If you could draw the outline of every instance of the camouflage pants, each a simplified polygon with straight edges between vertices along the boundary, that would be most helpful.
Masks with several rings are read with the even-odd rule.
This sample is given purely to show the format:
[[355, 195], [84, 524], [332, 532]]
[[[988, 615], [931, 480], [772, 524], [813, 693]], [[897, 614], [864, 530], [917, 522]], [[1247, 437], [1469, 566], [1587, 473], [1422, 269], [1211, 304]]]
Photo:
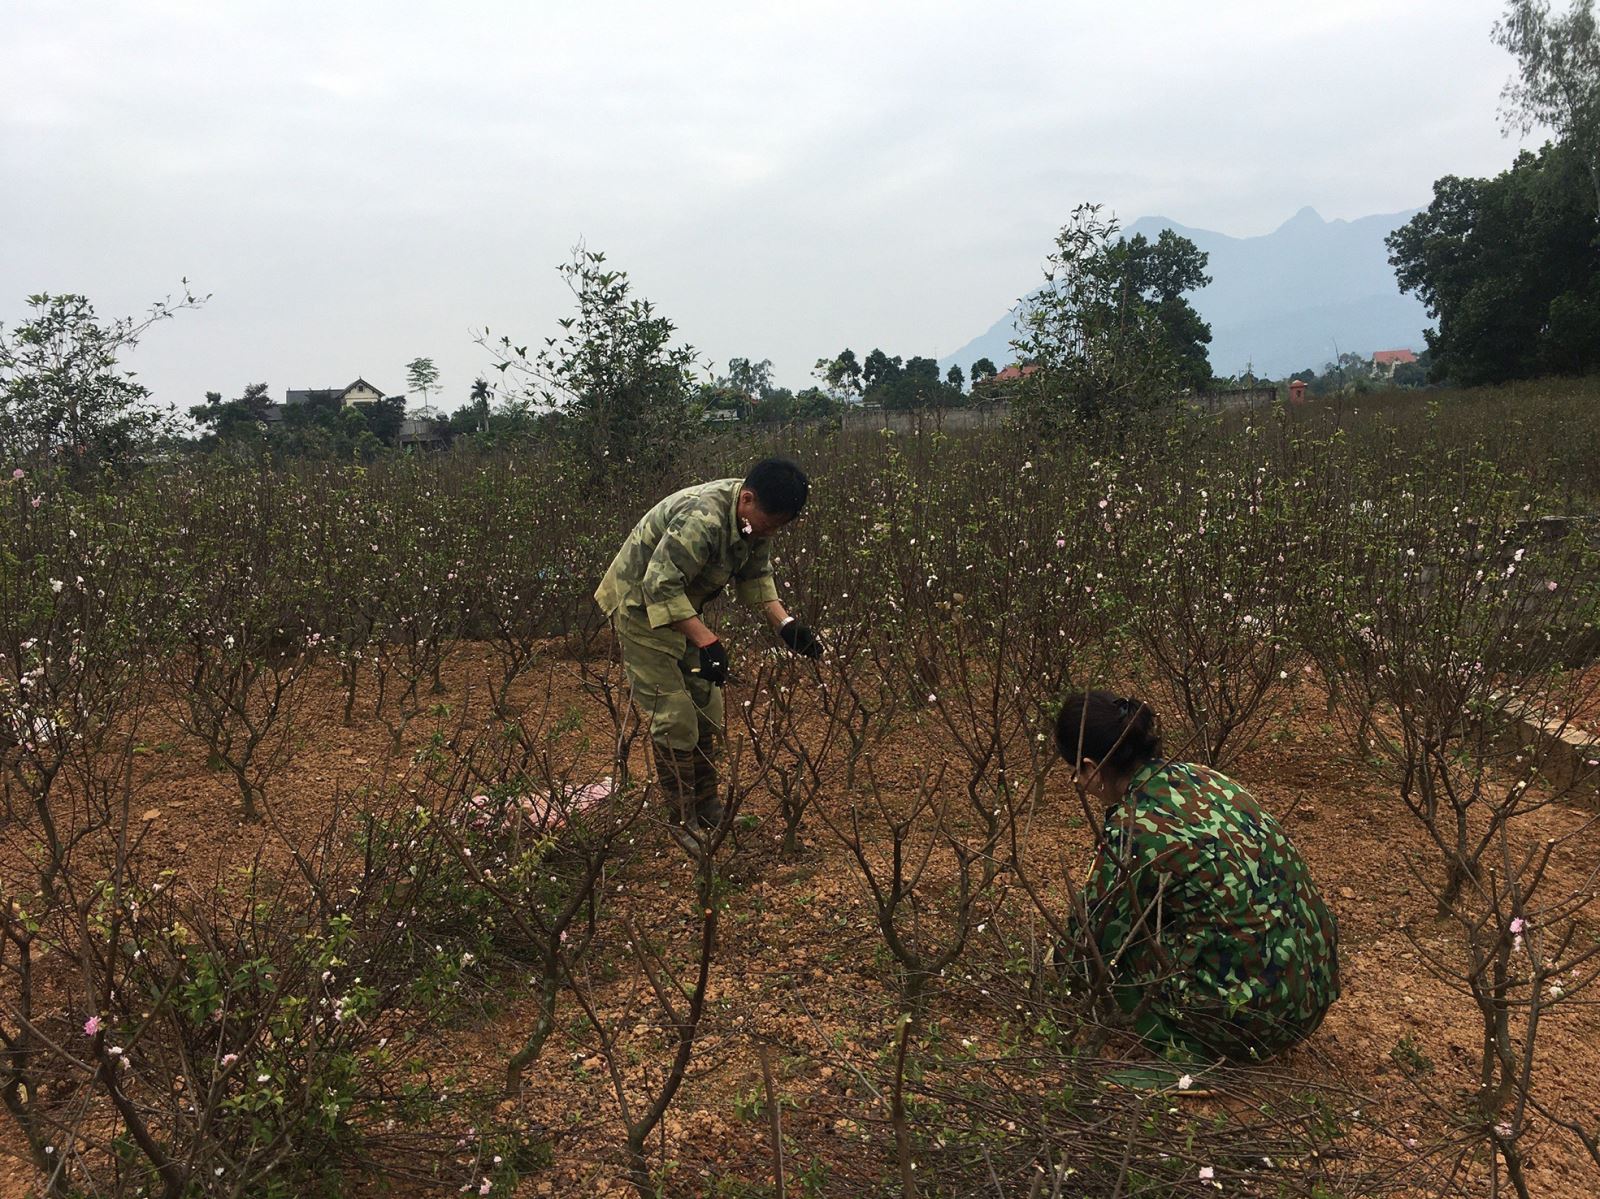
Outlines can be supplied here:
[[1322, 1022], [1324, 1011], [1309, 1019], [1277, 1015], [1269, 1007], [1235, 1012], [1209, 1011], [1200, 1006], [1174, 1006], [1156, 1000], [1145, 1005], [1143, 988], [1125, 983], [1113, 987], [1114, 998], [1122, 1011], [1135, 1016], [1134, 1030], [1151, 1050], [1177, 1062], [1206, 1062], [1220, 1058], [1236, 1062], [1263, 1061], [1308, 1037]]
[[723, 689], [704, 680], [698, 675], [699, 650], [690, 646], [683, 634], [672, 628], [655, 628], [623, 611], [611, 618], [635, 705], [650, 725], [651, 739], [658, 745], [683, 753], [710, 745], [724, 731]]

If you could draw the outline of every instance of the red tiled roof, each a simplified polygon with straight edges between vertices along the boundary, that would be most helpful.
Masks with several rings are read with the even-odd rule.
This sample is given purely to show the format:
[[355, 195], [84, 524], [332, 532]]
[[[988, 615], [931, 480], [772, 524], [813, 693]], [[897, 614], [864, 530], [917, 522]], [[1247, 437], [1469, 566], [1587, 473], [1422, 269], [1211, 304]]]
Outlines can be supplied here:
[[1036, 372], [1040, 368], [1035, 363], [1022, 366], [1009, 365], [991, 378], [993, 382], [1004, 382], [1019, 379]]
[[1385, 366], [1415, 363], [1418, 359], [1413, 352], [1407, 349], [1377, 351], [1373, 354], [1373, 361], [1375, 365]]

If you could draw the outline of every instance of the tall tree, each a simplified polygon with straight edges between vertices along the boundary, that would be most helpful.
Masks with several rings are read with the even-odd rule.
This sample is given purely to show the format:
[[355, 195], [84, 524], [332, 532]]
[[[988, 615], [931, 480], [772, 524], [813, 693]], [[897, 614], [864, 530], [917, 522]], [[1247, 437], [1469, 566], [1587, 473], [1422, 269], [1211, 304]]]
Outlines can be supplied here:
[[412, 392], [420, 392], [423, 398], [423, 405], [427, 406], [430, 391], [437, 385], [440, 375], [432, 358], [419, 357], [407, 364], [408, 389]]
[[1210, 284], [1211, 278], [1206, 272], [1208, 256], [1189, 240], [1169, 229], [1162, 230], [1154, 244], [1141, 233], [1123, 241], [1111, 251], [1123, 284], [1145, 305], [1153, 310], [1166, 335], [1168, 348], [1177, 362], [1176, 383], [1181, 387], [1202, 391], [1213, 378], [1207, 348], [1212, 338], [1211, 329], [1185, 296]]
[[993, 361], [987, 357], [981, 357], [971, 364], [969, 375], [972, 384], [975, 390], [983, 383], [992, 378], [998, 373]]
[[772, 364], [770, 360], [753, 361], [744, 357], [737, 357], [729, 360], [727, 384], [743, 395], [758, 400], [765, 398], [772, 388]]
[[1551, 14], [1548, 0], [1508, 0], [1504, 14], [1493, 27], [1493, 39], [1517, 58], [1517, 75], [1502, 92], [1502, 116], [1508, 128], [1527, 133], [1536, 125], [1548, 126], [1577, 154], [1587, 171], [1597, 207], [1600, 211], [1600, 35], [1591, 0], [1574, 0], [1568, 13], [1558, 17]]
[[1581, 153], [1570, 146], [1545, 146], [1537, 155], [1523, 151], [1507, 171], [1490, 180], [1446, 176], [1435, 183], [1432, 204], [1389, 236], [1387, 241], [1400, 289], [1417, 294], [1437, 324], [1426, 332], [1434, 378], [1466, 385], [1494, 383], [1548, 373], [1580, 373], [1600, 368], [1600, 256], [1596, 243], [1596, 201]]
[[469, 397], [470, 428], [480, 433], [487, 431], [492, 395], [490, 384], [484, 377], [480, 376], [474, 380]]

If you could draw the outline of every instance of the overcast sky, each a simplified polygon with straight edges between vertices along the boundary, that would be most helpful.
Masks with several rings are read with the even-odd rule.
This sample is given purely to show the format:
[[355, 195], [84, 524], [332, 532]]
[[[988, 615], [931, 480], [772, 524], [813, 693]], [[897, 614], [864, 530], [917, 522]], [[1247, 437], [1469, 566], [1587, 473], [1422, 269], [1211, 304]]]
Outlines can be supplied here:
[[708, 359], [772, 358], [779, 382], [804, 387], [814, 360], [843, 348], [938, 356], [979, 335], [1035, 283], [1054, 234], [1078, 201], [1101, 200], [1127, 222], [1148, 214], [1244, 237], [1269, 232], [1303, 205], [1346, 219], [1426, 205], [1438, 175], [1496, 173], [1518, 144], [1501, 137], [1495, 108], [1512, 61], [1488, 39], [1498, 0], [1189, 0], [781, 3], [233, 2], [2, 0], [0, 25], [0, 323], [14, 324], [31, 292], [85, 292], [105, 317], [138, 312], [188, 278], [211, 302], [151, 331], [131, 362], [160, 399], [187, 408], [209, 390], [341, 386], [360, 375], [392, 393], [405, 388], [405, 362], [426, 355], [440, 365], [446, 408], [457, 407], [489, 360], [471, 336], [486, 325], [526, 343], [552, 334], [572, 303], [554, 269], [579, 239], [607, 254]]

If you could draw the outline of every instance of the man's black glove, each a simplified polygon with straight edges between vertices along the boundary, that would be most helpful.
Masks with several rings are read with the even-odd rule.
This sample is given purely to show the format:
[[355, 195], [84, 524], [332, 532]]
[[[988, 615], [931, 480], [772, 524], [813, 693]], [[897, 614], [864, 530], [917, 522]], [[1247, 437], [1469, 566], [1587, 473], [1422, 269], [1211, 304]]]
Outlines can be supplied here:
[[699, 648], [700, 674], [703, 679], [717, 685], [725, 684], [729, 674], [729, 658], [723, 645], [718, 639]]
[[807, 658], [816, 659], [822, 655], [823, 649], [822, 642], [809, 627], [790, 617], [779, 629], [780, 637], [790, 650]]

